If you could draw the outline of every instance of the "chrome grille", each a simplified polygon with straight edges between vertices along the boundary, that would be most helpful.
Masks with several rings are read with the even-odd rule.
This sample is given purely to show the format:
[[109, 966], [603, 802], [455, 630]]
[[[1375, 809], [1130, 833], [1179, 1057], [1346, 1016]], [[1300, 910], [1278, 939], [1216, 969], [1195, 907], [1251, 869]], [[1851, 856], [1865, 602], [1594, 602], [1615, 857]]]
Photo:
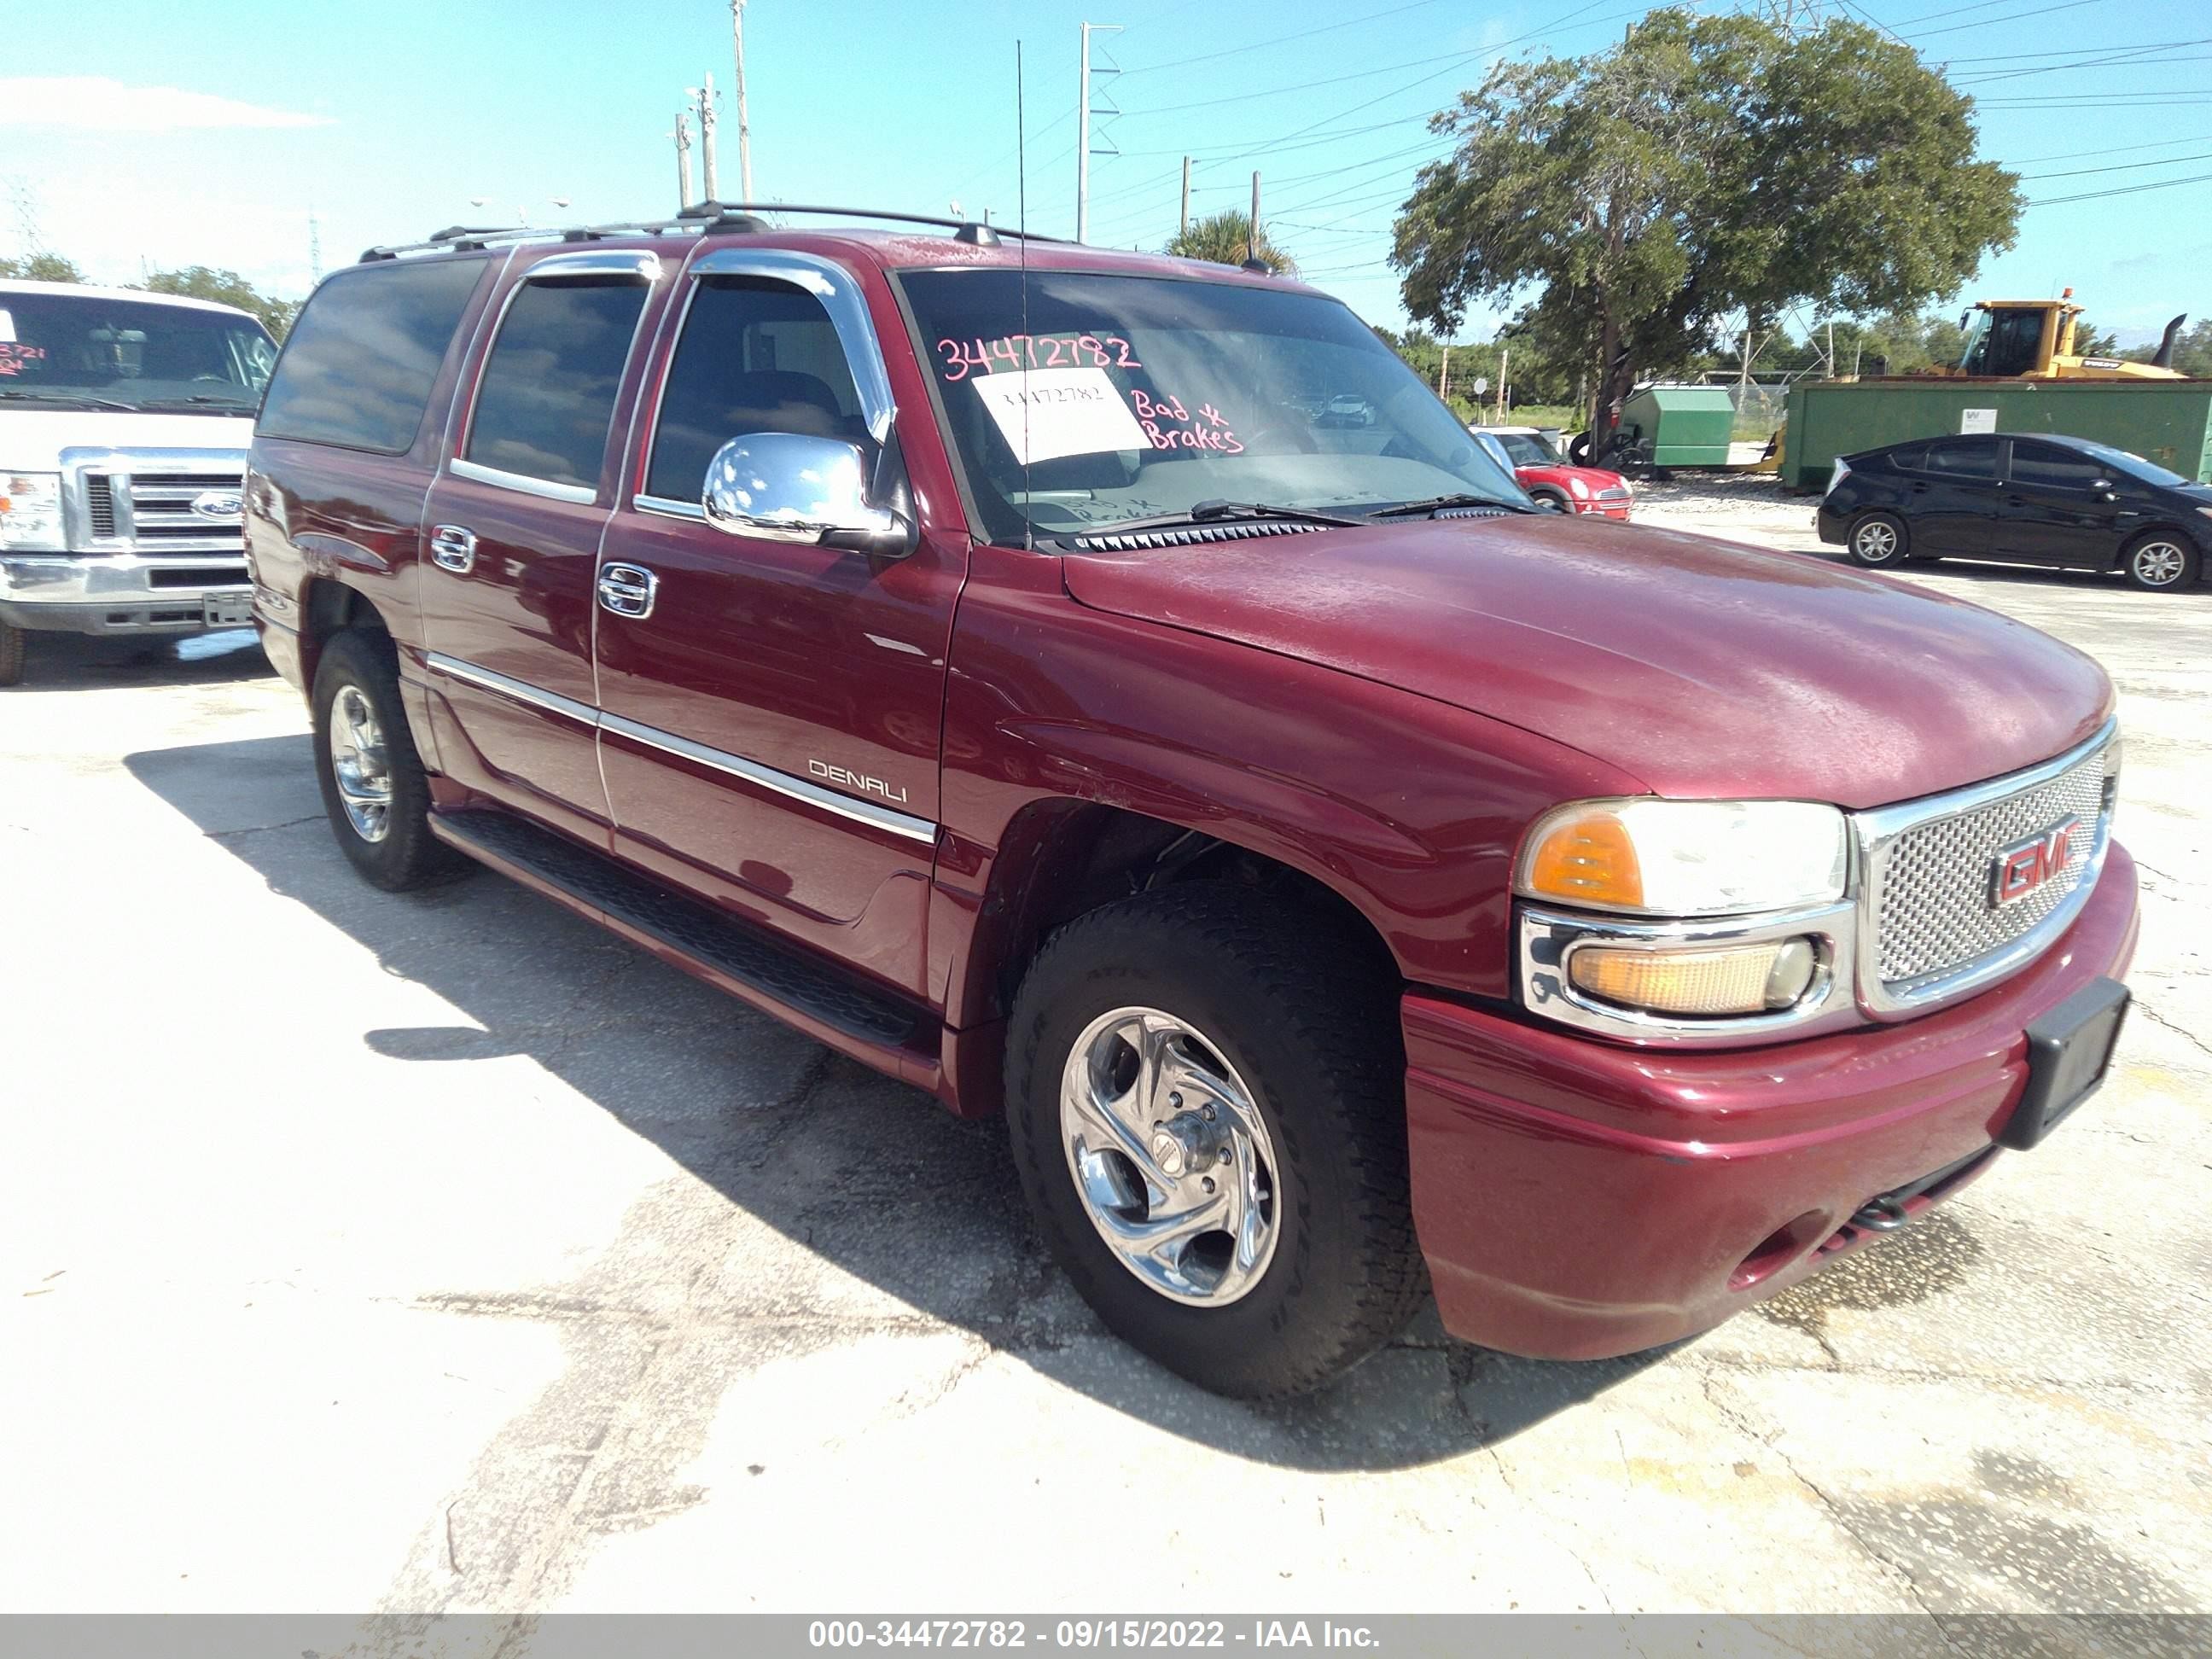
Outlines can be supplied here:
[[113, 495], [111, 480], [106, 475], [89, 475], [86, 481], [88, 519], [91, 532], [96, 538], [104, 540], [112, 538], [117, 533]]
[[[2007, 953], [2067, 904], [2105, 844], [2108, 778], [2118, 766], [2118, 745], [2109, 738], [2054, 775], [2025, 781], [2021, 787], [1947, 813], [1941, 799], [1923, 804], [1929, 814], [1899, 830], [1875, 850], [1877, 976], [1889, 996], [1908, 1000], [1925, 982], [1966, 973]], [[1992, 875], [2000, 853], [2069, 818], [2079, 820], [2064, 867], [2022, 897], [2001, 907], [1992, 898]]]
[[128, 479], [133, 540], [142, 552], [243, 551], [242, 525], [203, 518], [191, 510], [192, 501], [210, 489], [238, 494], [242, 489], [242, 473], [230, 471], [205, 473], [154, 472], [131, 475]]

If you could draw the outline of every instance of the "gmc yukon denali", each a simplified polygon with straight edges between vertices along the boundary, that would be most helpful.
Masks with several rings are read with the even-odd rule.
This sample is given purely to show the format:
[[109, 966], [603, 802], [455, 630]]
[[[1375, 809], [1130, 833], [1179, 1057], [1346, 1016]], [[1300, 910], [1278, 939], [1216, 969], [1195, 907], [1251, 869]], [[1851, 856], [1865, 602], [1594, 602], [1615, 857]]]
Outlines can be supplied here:
[[881, 214], [885, 228], [782, 229], [710, 203], [664, 223], [443, 235], [369, 253], [315, 291], [276, 365], [250, 454], [246, 522], [257, 618], [270, 657], [310, 700], [316, 769], [338, 845], [370, 883], [402, 890], [482, 862], [964, 1115], [997, 1114], [1050, 1252], [1113, 1331], [1207, 1388], [1255, 1397], [1319, 1386], [1383, 1343], [1431, 1290], [1453, 1334], [1526, 1356], [1608, 1357], [1698, 1332], [1913, 1219], [2060, 1122], [2101, 1080], [2126, 1004], [2136, 878], [2110, 831], [2121, 751], [2111, 684], [2093, 660], [2024, 625], [1870, 573], [1701, 538], [1547, 514], [1344, 306], [1279, 278]]
[[206, 301], [138, 291], [27, 281], [0, 281], [0, 686], [21, 678], [29, 631], [164, 635], [247, 625], [252, 617], [240, 532], [240, 482], [252, 416], [277, 350], [261, 323], [246, 313]]

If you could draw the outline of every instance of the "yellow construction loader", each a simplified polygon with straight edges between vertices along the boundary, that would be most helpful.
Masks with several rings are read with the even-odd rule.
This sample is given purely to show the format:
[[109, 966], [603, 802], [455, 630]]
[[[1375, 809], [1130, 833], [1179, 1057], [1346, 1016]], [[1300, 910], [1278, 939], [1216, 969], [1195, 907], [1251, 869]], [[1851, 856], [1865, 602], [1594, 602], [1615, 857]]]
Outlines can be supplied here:
[[2075, 324], [2084, 307], [2072, 301], [2070, 286], [2057, 300], [1987, 301], [1978, 302], [1960, 319], [1968, 339], [1959, 365], [1929, 372], [1946, 376], [2108, 380], [2174, 380], [2187, 378], [2170, 367], [2173, 348], [2186, 316], [2176, 317], [2167, 326], [2159, 351], [2148, 363], [2110, 357], [2079, 356], [2075, 351]]

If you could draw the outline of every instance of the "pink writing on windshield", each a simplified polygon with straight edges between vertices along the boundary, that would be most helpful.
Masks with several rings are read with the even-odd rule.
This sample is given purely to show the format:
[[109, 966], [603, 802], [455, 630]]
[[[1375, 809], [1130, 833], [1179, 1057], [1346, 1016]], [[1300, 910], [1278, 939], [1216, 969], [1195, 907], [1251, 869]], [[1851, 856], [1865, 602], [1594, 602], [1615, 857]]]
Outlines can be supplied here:
[[1178, 398], [1131, 389], [1129, 395], [1133, 409], [1153, 448], [1160, 451], [1183, 448], [1208, 450], [1226, 454], [1243, 453], [1245, 448], [1218, 410], [1209, 403], [1202, 404], [1194, 416]]

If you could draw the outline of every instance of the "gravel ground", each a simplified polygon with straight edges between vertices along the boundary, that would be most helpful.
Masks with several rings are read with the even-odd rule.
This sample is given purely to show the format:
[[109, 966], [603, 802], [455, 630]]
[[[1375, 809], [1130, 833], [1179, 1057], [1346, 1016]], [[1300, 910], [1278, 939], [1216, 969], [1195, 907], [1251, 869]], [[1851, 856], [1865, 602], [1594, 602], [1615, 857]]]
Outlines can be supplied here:
[[[0, 1164], [1, 1607], [14, 1609], [1149, 1609], [1936, 1611], [2203, 1610], [2212, 1599], [2212, 1227], [2205, 1218], [2212, 972], [2205, 957], [2212, 592], [2159, 599], [2096, 580], [1948, 566], [1912, 577], [2023, 617], [2095, 652], [2120, 683], [2129, 744], [2122, 825], [2147, 884], [2138, 1004], [2112, 1083], [2045, 1150], [2002, 1164], [1941, 1213], [1693, 1343], [1607, 1364], [1539, 1364], [1445, 1342], [1430, 1316], [1330, 1394], [1261, 1410], [1199, 1395], [1107, 1338], [1038, 1253], [995, 1124], [962, 1124], [489, 873], [422, 896], [384, 896], [354, 879], [321, 821], [300, 702], [236, 636], [151, 652], [40, 638], [27, 687], [0, 694], [8, 1156]], [[1737, 479], [1645, 489], [1646, 522], [1807, 547], [1811, 503]]]

